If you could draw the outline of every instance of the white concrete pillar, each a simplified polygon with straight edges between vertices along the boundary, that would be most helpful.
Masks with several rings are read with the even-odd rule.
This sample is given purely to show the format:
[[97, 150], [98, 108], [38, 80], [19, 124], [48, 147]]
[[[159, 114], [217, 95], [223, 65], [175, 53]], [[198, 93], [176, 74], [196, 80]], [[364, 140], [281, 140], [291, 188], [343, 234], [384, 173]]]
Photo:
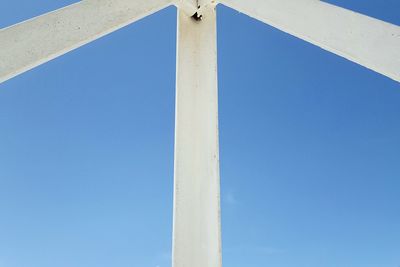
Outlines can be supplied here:
[[178, 11], [177, 89], [176, 94], [175, 166], [174, 181], [174, 213], [173, 236], [173, 267], [221, 267], [220, 192], [218, 137], [218, 102], [217, 79], [216, 14], [215, 6], [210, 6], [202, 12], [202, 20], [195, 20], [182, 11]]

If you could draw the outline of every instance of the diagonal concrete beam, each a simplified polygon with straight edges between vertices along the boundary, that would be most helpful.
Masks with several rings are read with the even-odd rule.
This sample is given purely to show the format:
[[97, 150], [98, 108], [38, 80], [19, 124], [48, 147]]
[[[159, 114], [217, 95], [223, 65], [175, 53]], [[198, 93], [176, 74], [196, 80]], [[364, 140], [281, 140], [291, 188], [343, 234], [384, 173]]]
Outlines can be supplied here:
[[238, 11], [248, 15], [290, 34], [302, 39], [372, 70], [400, 82], [400, 26], [391, 24], [348, 10], [317, 0], [220, 0], [221, 3]]
[[12, 26], [4, 29], [0, 29], [0, 83], [79, 47], [129, 24], [134, 22], [167, 6], [172, 4], [172, 0], [134, 0], [86, 0]]

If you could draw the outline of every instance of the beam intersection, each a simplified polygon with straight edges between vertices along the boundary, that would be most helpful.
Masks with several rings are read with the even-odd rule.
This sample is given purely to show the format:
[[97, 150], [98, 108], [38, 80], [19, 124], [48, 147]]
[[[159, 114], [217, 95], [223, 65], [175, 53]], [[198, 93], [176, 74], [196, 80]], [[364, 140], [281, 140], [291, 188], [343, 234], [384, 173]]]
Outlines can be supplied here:
[[218, 99], [216, 6], [218, 2], [283, 31], [400, 82], [400, 27], [317, 0], [83, 0], [74, 4], [15, 25], [0, 30], [0, 83], [121, 28], [171, 5], [176, 5], [178, 12], [176, 106], [174, 179], [174, 206], [173, 267], [222, 267], [221, 245], [220, 208], [219, 146], [218, 131]]

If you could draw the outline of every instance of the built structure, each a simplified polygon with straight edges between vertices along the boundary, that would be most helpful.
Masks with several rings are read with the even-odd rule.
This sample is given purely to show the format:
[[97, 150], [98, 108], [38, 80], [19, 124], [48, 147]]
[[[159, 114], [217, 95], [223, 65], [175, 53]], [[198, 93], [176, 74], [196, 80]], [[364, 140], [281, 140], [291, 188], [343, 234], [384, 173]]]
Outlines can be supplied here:
[[216, 4], [221, 3], [302, 39], [400, 82], [400, 27], [316, 0], [222, 0], [218, 1], [214, 0], [84, 0], [77, 3], [4, 29], [0, 29], [0, 83], [138, 20], [171, 5], [177, 6], [178, 12], [176, 107], [174, 194], [173, 267], [221, 267], [220, 187], [219, 174], [218, 128], [217, 64], [216, 21]]

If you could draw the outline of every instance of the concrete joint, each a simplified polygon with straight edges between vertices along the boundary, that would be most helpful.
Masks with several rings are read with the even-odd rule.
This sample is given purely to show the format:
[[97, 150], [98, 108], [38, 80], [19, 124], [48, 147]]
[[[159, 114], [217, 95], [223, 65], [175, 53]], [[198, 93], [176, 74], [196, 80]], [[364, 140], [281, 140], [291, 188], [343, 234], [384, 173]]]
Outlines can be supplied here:
[[213, 7], [217, 4], [217, 0], [174, 0], [174, 3], [178, 8], [183, 10], [186, 14], [190, 16], [194, 19], [198, 21], [200, 21], [202, 18], [204, 11], [206, 8]]
[[197, 0], [174, 0], [174, 3], [177, 7], [178, 8], [184, 11], [188, 16], [192, 16], [198, 11], [198, 7]]
[[204, 10], [207, 8], [211, 7], [215, 7], [217, 4], [217, 0], [197, 0], [198, 11], [196, 12], [200, 15], [198, 16], [203, 16]]

